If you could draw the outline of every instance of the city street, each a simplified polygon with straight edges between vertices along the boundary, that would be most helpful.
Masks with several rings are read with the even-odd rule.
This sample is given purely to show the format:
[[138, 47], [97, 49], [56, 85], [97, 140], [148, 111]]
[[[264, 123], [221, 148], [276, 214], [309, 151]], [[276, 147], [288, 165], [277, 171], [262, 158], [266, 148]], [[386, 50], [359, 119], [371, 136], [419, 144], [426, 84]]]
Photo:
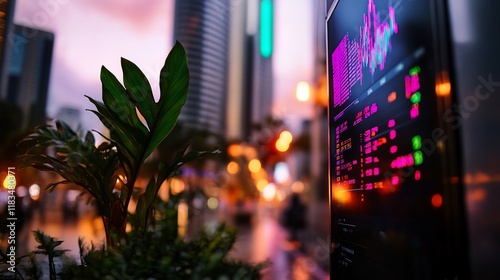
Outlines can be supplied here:
[[[253, 263], [268, 262], [263, 272], [263, 279], [269, 280], [300, 279], [329, 279], [329, 275], [325, 268], [328, 264], [328, 245], [319, 239], [310, 237], [306, 230], [300, 235], [302, 242], [301, 246], [287, 240], [287, 232], [278, 224], [279, 209], [269, 203], [259, 203], [248, 223], [237, 223], [238, 233], [236, 242], [229, 256], [237, 260]], [[40, 211], [35, 211], [31, 219], [17, 236], [19, 245], [17, 253], [20, 256], [35, 249], [37, 245], [31, 233], [34, 230], [40, 230], [58, 240], [65, 240], [59, 248], [70, 250], [65, 254], [74, 257], [78, 257], [78, 237], [84, 237], [86, 242], [93, 242], [98, 246], [103, 243], [104, 235], [101, 220], [94, 212], [91, 207], [82, 202], [78, 206], [78, 218], [65, 219], [64, 212], [60, 210], [62, 203], [62, 192], [54, 192], [49, 194], [51, 203], [45, 205], [45, 215]], [[235, 224], [230, 217], [223, 217], [216, 211], [206, 210], [192, 217], [191, 225], [195, 230], [200, 228], [202, 224], [209, 226], [223, 221], [229, 224]]]
[[[319, 262], [324, 260], [318, 256], [314, 256], [314, 249], [323, 249], [319, 242], [309, 240], [304, 233], [301, 248], [296, 244], [287, 240], [287, 232], [277, 223], [276, 214], [272, 210], [264, 208], [257, 212], [252, 224], [249, 226], [240, 226], [238, 238], [232, 252], [231, 256], [242, 261], [250, 261], [256, 263], [268, 260], [270, 265], [263, 271], [263, 279], [275, 280], [296, 279], [329, 279], [329, 274], [322, 269]], [[308, 251], [308, 246], [316, 247]]]

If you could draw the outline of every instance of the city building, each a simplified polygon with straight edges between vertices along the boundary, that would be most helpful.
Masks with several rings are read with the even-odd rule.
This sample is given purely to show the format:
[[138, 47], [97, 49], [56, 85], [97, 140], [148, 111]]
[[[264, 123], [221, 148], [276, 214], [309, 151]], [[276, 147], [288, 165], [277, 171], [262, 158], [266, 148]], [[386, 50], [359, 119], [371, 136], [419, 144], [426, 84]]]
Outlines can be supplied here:
[[266, 118], [271, 116], [272, 112], [273, 96], [273, 75], [272, 62], [274, 42], [274, 5], [273, 0], [261, 0], [259, 1], [250, 1], [249, 5], [257, 3], [258, 17], [258, 26], [255, 33], [248, 35], [248, 44], [250, 45], [247, 54], [254, 59], [248, 68], [251, 79], [251, 91], [250, 91], [252, 103], [250, 119], [252, 123], [262, 123]]
[[9, 53], [10, 49], [6, 47], [10, 41], [8, 36], [10, 35], [13, 23], [15, 0], [0, 0], [0, 99], [4, 99], [6, 92], [6, 71], [4, 71], [9, 60]]
[[228, 139], [247, 139], [250, 135], [253, 124], [263, 124], [266, 118], [272, 116], [273, 90], [273, 84], [272, 61], [274, 32], [274, 17], [273, 0], [247, 0], [235, 2], [231, 7], [229, 78], [229, 91], [227, 113], [227, 126], [226, 135]]
[[213, 0], [178, 0], [175, 4], [174, 39], [183, 45], [187, 54], [190, 74], [189, 93], [188, 99], [181, 112], [179, 121], [183, 126], [198, 130], [210, 132], [217, 135], [224, 135], [225, 127], [228, 63], [228, 44], [230, 7], [224, 2]]
[[6, 78], [5, 81], [5, 91], [1, 95], [4, 102], [17, 105], [22, 110], [23, 120], [20, 130], [33, 125], [46, 123], [46, 108], [54, 42], [54, 35], [48, 32], [14, 24], [10, 43], [6, 46], [9, 53], [10, 51], [9, 62], [4, 68]]
[[63, 121], [67, 124], [75, 131], [85, 131], [81, 126], [81, 122], [80, 111], [78, 108], [63, 106], [65, 107], [61, 107], [56, 115], [55, 119]]
[[273, 43], [273, 0], [209, 1], [191, 0], [189, 1], [176, 1], [174, 31], [174, 40], [180, 41], [186, 49], [191, 78], [188, 99], [181, 113], [180, 121], [183, 125], [211, 132], [225, 137], [230, 140], [238, 140], [247, 139], [250, 135], [252, 124], [261, 123], [272, 113], [273, 89], [272, 59]]

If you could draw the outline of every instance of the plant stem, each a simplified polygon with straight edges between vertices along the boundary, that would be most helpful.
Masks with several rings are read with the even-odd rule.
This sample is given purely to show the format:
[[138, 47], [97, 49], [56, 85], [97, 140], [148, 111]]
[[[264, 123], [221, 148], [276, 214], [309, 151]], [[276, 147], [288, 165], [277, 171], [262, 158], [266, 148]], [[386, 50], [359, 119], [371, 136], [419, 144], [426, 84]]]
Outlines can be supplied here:
[[50, 254], [48, 255], [49, 261], [50, 279], [52, 280], [56, 280], [56, 276], [55, 265], [53, 260], [53, 256]]

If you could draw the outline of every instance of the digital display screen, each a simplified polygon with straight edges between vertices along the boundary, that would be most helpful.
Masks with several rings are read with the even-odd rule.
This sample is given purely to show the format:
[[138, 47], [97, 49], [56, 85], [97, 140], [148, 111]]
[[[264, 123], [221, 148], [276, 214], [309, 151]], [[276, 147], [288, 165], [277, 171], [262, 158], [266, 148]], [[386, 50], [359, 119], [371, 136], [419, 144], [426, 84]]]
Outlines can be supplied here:
[[435, 12], [431, 1], [397, 0], [341, 0], [334, 3], [333, 10], [327, 20], [327, 50], [329, 90], [329, 152], [331, 199], [332, 247], [331, 271], [333, 279], [442, 279], [453, 274], [449, 254], [452, 247], [447, 219], [447, 203], [455, 203], [447, 199], [444, 182], [446, 175], [442, 166], [448, 165], [443, 156], [445, 143], [451, 136], [440, 126], [439, 95], [450, 95], [450, 83], [436, 83], [438, 55], [435, 44], [436, 28]]

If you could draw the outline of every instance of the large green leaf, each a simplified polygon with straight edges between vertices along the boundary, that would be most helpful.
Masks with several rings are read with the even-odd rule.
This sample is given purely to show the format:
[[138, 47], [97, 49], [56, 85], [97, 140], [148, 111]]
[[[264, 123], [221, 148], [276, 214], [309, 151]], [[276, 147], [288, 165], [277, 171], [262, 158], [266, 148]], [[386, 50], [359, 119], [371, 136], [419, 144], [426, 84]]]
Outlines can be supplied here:
[[59, 182], [50, 184], [47, 189], [51, 190], [61, 183], [73, 183], [84, 188], [96, 199], [98, 207], [101, 209], [102, 213], [109, 213], [112, 202], [112, 187], [114, 186], [113, 175], [118, 166], [117, 154], [113, 151], [112, 146], [102, 147], [99, 149], [95, 147], [95, 141], [91, 133], [87, 133], [83, 139], [64, 122], [56, 121], [56, 128], [48, 126], [38, 127], [35, 132], [23, 140], [21, 144], [26, 143], [42, 147], [54, 147], [56, 154], [53, 156], [43, 153], [26, 145], [20, 145], [28, 147], [25, 152], [20, 157], [24, 166], [31, 166], [39, 170], [55, 172], [66, 180]]
[[98, 111], [93, 110], [89, 110], [98, 116], [101, 121], [110, 131], [111, 140], [119, 147], [119, 153], [124, 155], [128, 160], [128, 164], [132, 165], [132, 163], [137, 157], [137, 148], [140, 142], [141, 144], [146, 139], [138, 139], [138, 135], [132, 133], [127, 129], [131, 129], [126, 124], [118, 120], [114, 119], [109, 111], [106, 106], [102, 103], [91, 98], [87, 96], [87, 97], [96, 107]]
[[176, 43], [167, 57], [164, 65], [161, 71], [160, 78], [160, 98], [157, 118], [154, 127], [151, 131], [152, 135], [146, 153], [148, 155], [166, 138], [177, 122], [182, 106], [185, 104], [188, 94], [189, 74], [185, 50], [179, 42]]
[[[94, 136], [89, 132], [82, 138], [67, 125], [62, 122], [56, 122], [56, 129], [47, 126], [39, 128], [22, 143], [30, 147], [24, 156], [26, 164], [42, 170], [57, 172], [65, 180], [48, 185], [50, 190], [63, 183], [73, 183], [83, 187], [96, 199], [106, 225], [107, 242], [109, 242], [110, 232], [114, 232], [123, 238], [128, 205], [135, 188], [135, 184], [144, 161], [171, 132], [178, 120], [182, 108], [186, 101], [188, 93], [189, 74], [185, 50], [180, 43], [176, 42], [166, 59], [160, 74], [160, 99], [155, 102], [151, 87], [145, 75], [134, 63], [122, 58], [123, 84], [105, 67], [101, 67], [102, 102], [87, 97], [95, 107], [92, 111], [109, 130], [109, 137], [100, 133], [108, 142], [96, 148]], [[152, 177], [144, 193], [140, 196], [136, 210], [142, 225], [146, 228], [151, 211], [152, 204], [163, 182], [174, 175], [182, 165], [203, 155], [219, 151], [198, 152], [182, 150], [172, 164], [160, 163], [158, 177]], [[122, 174], [126, 177], [121, 193], [113, 193], [118, 174]], [[56, 152], [55, 156], [40, 153], [38, 148], [53, 147]], [[141, 121], [140, 116], [144, 118], [145, 124]]]
[[142, 116], [144, 117], [147, 123], [149, 128], [154, 126], [155, 119], [157, 112], [156, 103], [155, 103], [151, 87], [146, 77], [143, 73], [135, 64], [130, 61], [126, 59], [122, 58], [121, 62], [123, 73], [124, 84], [134, 103], [137, 107]]
[[155, 195], [155, 191], [156, 181], [154, 177], [152, 177], [149, 182], [146, 188], [146, 191], [139, 197], [138, 202], [136, 208], [136, 214], [138, 215], [139, 221], [142, 226], [144, 227], [140, 229], [143, 230], [146, 228], [147, 220], [148, 217], [150, 212], [150, 206], [152, 203], [154, 199]]
[[103, 66], [101, 69], [102, 94], [103, 101], [106, 106], [112, 113], [113, 118], [115, 118], [115, 122], [123, 122], [127, 123], [136, 130], [138, 130], [133, 133], [147, 135], [147, 130], [139, 119], [135, 109], [135, 106], [129, 99], [125, 89], [113, 74]]
[[[187, 98], [189, 77], [186, 54], [182, 46], [177, 42], [167, 57], [160, 75], [160, 102], [155, 103], [151, 88], [143, 72], [134, 64], [126, 59], [121, 60], [125, 87], [117, 80], [115, 76], [104, 67], [101, 70], [101, 80], [103, 84], [103, 103], [88, 97], [91, 102], [95, 105], [97, 110], [89, 110], [95, 113], [110, 131], [110, 140], [117, 146], [120, 159], [126, 161], [125, 164], [130, 167], [125, 171], [132, 185], [139, 171], [140, 167], [144, 161], [168, 135], [177, 122], [181, 109]], [[148, 129], [143, 125], [138, 116], [137, 109], [145, 119]]]

